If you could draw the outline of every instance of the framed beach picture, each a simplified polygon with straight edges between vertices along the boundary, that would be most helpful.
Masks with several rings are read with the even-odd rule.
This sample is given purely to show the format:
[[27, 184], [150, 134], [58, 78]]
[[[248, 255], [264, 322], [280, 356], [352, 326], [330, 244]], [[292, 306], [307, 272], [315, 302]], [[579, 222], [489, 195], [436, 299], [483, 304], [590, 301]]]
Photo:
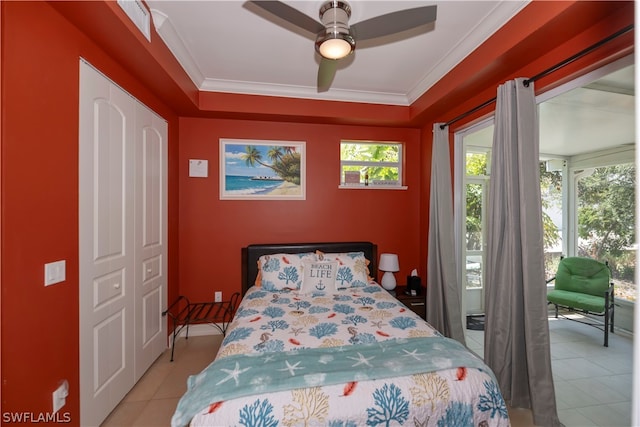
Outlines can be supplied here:
[[304, 200], [306, 195], [305, 141], [298, 141], [220, 139], [220, 200]]

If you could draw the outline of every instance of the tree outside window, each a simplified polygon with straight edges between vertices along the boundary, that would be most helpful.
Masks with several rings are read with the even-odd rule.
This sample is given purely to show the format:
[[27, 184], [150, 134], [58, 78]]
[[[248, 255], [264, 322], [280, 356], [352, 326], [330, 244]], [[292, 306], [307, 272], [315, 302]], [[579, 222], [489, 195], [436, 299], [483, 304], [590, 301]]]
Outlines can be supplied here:
[[609, 262], [615, 285], [615, 297], [635, 301], [636, 292], [635, 273], [636, 249], [635, 244], [635, 193], [636, 177], [634, 163], [595, 168], [584, 172], [584, 176], [577, 181], [578, 220], [578, 255]]
[[[545, 251], [550, 249], [557, 248], [561, 238], [559, 225], [555, 223], [549, 211], [553, 208], [561, 208], [562, 192], [561, 194], [562, 176], [559, 171], [547, 171], [544, 162], [540, 162], [540, 175], [542, 200], [543, 234]], [[467, 240], [467, 250], [479, 250], [481, 239], [477, 234], [482, 232], [481, 219], [482, 193], [478, 186], [468, 186], [467, 191], [467, 202], [466, 206], [467, 212], [466, 220]], [[488, 158], [487, 153], [467, 153], [466, 172], [468, 176], [484, 176], [488, 174], [487, 162]]]
[[341, 183], [346, 182], [344, 172], [358, 172], [360, 175], [360, 183], [367, 185], [387, 184], [402, 185], [402, 143], [342, 141], [340, 147], [341, 175]]

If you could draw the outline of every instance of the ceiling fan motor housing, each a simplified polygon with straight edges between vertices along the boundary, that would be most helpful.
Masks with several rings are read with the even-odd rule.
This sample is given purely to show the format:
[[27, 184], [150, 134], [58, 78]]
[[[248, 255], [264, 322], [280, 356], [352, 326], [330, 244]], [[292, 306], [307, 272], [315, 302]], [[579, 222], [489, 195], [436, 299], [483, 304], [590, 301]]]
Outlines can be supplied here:
[[[330, 59], [339, 59], [353, 52], [356, 44], [355, 40], [351, 34], [348, 22], [351, 15], [351, 7], [346, 1], [336, 0], [330, 0], [322, 4], [319, 12], [319, 16], [322, 23], [325, 27], [324, 31], [318, 34], [316, 41], [316, 50], [324, 57]], [[338, 43], [344, 46], [348, 43], [349, 50], [345, 53], [341, 53], [339, 57], [335, 57], [327, 51], [327, 44]]]

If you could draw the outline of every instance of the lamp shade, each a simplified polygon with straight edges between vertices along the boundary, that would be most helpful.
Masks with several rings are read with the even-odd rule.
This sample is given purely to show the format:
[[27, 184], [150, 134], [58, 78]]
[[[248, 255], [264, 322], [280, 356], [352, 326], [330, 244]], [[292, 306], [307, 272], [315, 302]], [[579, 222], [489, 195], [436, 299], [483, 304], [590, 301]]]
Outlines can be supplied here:
[[380, 260], [378, 268], [379, 270], [387, 272], [395, 272], [399, 271], [399, 260], [397, 254], [384, 253], [380, 255]]
[[352, 53], [355, 47], [355, 40], [348, 34], [341, 33], [337, 31], [332, 31], [320, 36], [316, 39], [316, 49], [321, 56], [325, 58], [335, 60], [343, 58]]

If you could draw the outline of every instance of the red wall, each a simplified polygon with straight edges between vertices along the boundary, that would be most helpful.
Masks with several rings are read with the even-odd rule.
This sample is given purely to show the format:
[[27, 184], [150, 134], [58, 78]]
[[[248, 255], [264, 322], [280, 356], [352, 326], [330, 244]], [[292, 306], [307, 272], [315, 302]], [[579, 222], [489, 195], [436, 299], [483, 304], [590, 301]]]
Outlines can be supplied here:
[[[422, 238], [419, 231], [420, 164], [421, 148], [419, 130], [414, 129], [285, 123], [180, 118], [179, 176], [180, 184], [180, 292], [196, 300], [211, 300], [215, 290], [221, 290], [226, 294], [240, 290], [241, 272], [241, 247], [255, 243], [282, 243], [363, 240], [377, 243], [379, 252], [393, 252], [399, 255], [401, 270], [397, 275], [399, 283], [414, 267], [425, 273], [426, 262], [420, 259], [418, 248]], [[219, 200], [219, 138], [306, 141], [306, 200], [292, 201], [251, 201]], [[339, 145], [341, 139], [399, 141], [405, 144], [405, 181], [409, 190], [357, 190], [339, 189]], [[188, 178], [188, 159], [205, 159], [209, 161], [209, 178]]]
[[[2, 361], [2, 413], [15, 412], [45, 413], [52, 411], [52, 393], [63, 378], [70, 382], [70, 394], [61, 412], [70, 412], [73, 425], [79, 425], [78, 235], [78, 117], [79, 57], [84, 57], [169, 121], [170, 136], [169, 193], [170, 201], [169, 261], [170, 287], [177, 287], [177, 117], [152, 94], [45, 2], [2, 2], [3, 27], [2, 102], [2, 306], [1, 317]], [[66, 259], [66, 282], [44, 287], [44, 263]]]
[[[416, 266], [425, 276], [431, 152], [431, 122], [446, 121], [494, 96], [497, 85], [512, 77], [535, 74], [633, 22], [633, 2], [534, 2], [483, 46], [481, 59], [476, 55], [463, 62], [410, 107], [348, 105], [334, 109], [321, 102], [294, 102], [227, 94], [199, 96], [154, 32], [150, 44], [138, 37], [113, 2], [0, 2], [2, 10], [2, 126], [1, 178], [2, 188], [1, 351], [2, 411], [50, 412], [51, 394], [63, 377], [72, 384], [65, 411], [70, 411], [73, 425], [79, 425], [78, 364], [78, 195], [77, 191], [78, 59], [82, 56], [169, 121], [169, 300], [181, 293], [195, 300], [209, 300], [216, 289], [228, 294], [240, 288], [240, 247], [252, 243], [343, 240], [370, 240], [379, 244], [379, 250], [399, 253], [402, 270], [398, 280]], [[219, 201], [218, 138], [305, 140], [307, 145], [307, 199], [303, 201]], [[405, 141], [407, 191], [339, 190], [338, 144], [341, 138]], [[634, 50], [628, 37], [536, 84], [538, 91], [572, 75], [580, 68], [609, 61], [621, 52]], [[67, 281], [47, 288], [43, 286], [43, 264], [62, 259], [67, 261]], [[209, 178], [187, 178], [188, 159], [209, 159]], [[488, 109], [454, 125], [458, 127], [487, 113]], [[400, 121], [416, 129], [396, 127]], [[389, 126], [355, 126], [364, 123]], [[346, 116], [356, 110], [355, 119]], [[219, 118], [192, 118], [203, 115]]]

